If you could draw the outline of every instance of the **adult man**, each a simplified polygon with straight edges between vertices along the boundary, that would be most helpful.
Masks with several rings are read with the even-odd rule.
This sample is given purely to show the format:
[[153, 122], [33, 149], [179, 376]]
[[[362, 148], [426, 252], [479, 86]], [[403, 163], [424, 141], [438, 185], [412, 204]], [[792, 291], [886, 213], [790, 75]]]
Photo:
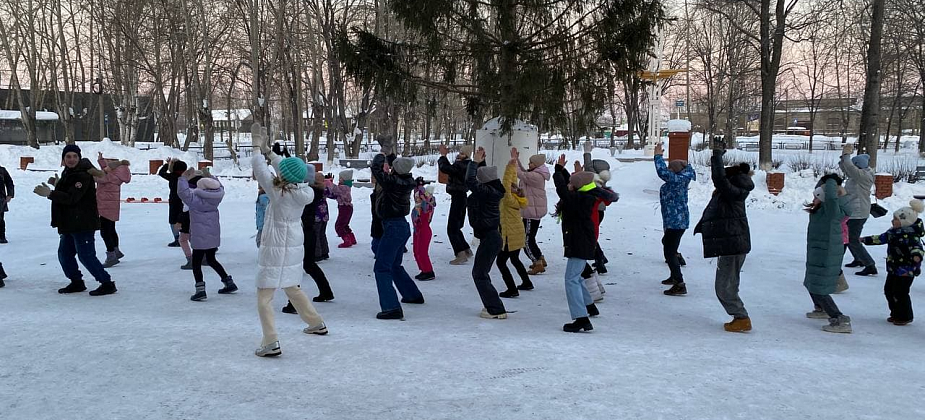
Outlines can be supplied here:
[[[466, 263], [473, 254], [467, 241], [462, 232], [466, 217], [467, 199], [467, 192], [466, 177], [472, 151], [472, 146], [466, 145], [461, 147], [454, 163], [450, 163], [446, 156], [448, 152], [446, 145], [440, 145], [439, 150], [441, 156], [438, 160], [439, 171], [448, 175], [448, 180], [446, 190], [451, 197], [451, 204], [447, 224], [447, 235], [451, 243], [456, 258], [449, 263], [453, 265], [461, 265]], [[484, 161], [478, 166], [485, 166]]]
[[852, 158], [853, 144], [845, 144], [839, 165], [846, 178], [845, 185], [848, 215], [849, 219], [847, 223], [849, 243], [848, 248], [854, 260], [845, 267], [864, 267], [862, 271], [856, 272], [860, 276], [877, 275], [877, 271], [875, 262], [859, 239], [865, 224], [870, 214], [870, 201], [871, 189], [874, 182], [874, 176], [872, 171], [869, 167], [870, 156], [866, 154], [860, 154]]
[[80, 149], [76, 144], [66, 145], [62, 153], [62, 162], [65, 167], [60, 179], [56, 177], [48, 180], [55, 186], [53, 191], [45, 182], [34, 188], [34, 193], [52, 200], [51, 219], [51, 226], [57, 228], [60, 236], [58, 255], [59, 262], [70, 284], [58, 290], [60, 294], [83, 292], [86, 288], [75, 257], [79, 258], [83, 265], [100, 284], [98, 288], [90, 292], [90, 296], [101, 296], [115, 293], [117, 289], [110, 276], [97, 258], [94, 244], [96, 231], [100, 226], [94, 177], [101, 177], [106, 175], [94, 167], [90, 161], [82, 158]]
[[500, 203], [506, 191], [499, 178], [497, 167], [479, 166], [484, 162], [486, 151], [481, 147], [475, 153], [474, 160], [469, 163], [466, 176], [467, 187], [473, 194], [468, 198], [469, 212], [469, 221], [475, 232], [475, 236], [481, 241], [475, 256], [472, 272], [473, 281], [480, 296], [483, 306], [480, 316], [487, 319], [507, 319], [507, 313], [497, 291], [491, 283], [490, 270], [503, 246], [502, 239], [499, 232], [500, 222]]

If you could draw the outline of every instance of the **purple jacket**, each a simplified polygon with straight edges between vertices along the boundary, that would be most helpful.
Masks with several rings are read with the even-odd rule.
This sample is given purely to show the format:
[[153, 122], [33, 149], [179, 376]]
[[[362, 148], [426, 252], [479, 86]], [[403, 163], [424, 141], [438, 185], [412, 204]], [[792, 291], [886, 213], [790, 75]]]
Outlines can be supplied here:
[[316, 210], [315, 221], [316, 223], [329, 222], [329, 211], [327, 201], [322, 191], [322, 196], [320, 200]]
[[326, 198], [335, 199], [339, 207], [342, 206], [352, 206], [352, 199], [351, 186], [342, 184], [336, 185], [330, 180], [326, 180], [324, 190], [324, 194]]
[[190, 227], [190, 241], [192, 249], [205, 250], [219, 247], [221, 234], [219, 207], [224, 195], [224, 186], [217, 189], [190, 189], [188, 182], [178, 182], [178, 194], [183, 202], [189, 209], [191, 222]]

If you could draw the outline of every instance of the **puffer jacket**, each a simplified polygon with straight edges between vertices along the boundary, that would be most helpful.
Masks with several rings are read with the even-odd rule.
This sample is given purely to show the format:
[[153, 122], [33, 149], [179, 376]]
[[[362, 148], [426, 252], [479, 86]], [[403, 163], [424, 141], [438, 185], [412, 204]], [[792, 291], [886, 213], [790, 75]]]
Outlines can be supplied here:
[[8, 171], [4, 167], [0, 166], [0, 212], [4, 212], [8, 211], [8, 206], [6, 202], [6, 197], [14, 197], [15, 188], [14, 183]]
[[[517, 196], [511, 191], [507, 191], [502, 199], [500, 207], [500, 215], [501, 233], [503, 241], [503, 249], [510, 251], [514, 251], [524, 248], [526, 239], [525, 227], [520, 213], [529, 206], [528, 198]], [[506, 167], [502, 181], [502, 185], [506, 188], [511, 185], [517, 183], [517, 173], [518, 165], [509, 163]]]
[[827, 295], [835, 292], [836, 283], [841, 271], [841, 265], [844, 253], [844, 245], [842, 239], [842, 220], [845, 214], [841, 198], [837, 196], [836, 180], [830, 179], [824, 185], [826, 199], [818, 209], [809, 215], [809, 222], [807, 232], [806, 270], [803, 284], [810, 293], [820, 295]]
[[467, 202], [469, 223], [474, 231], [474, 236], [480, 239], [484, 237], [486, 233], [493, 230], [497, 231], [500, 226], [500, 203], [505, 194], [506, 189], [498, 179], [481, 184], [477, 179], [477, 171], [480, 165], [470, 160], [466, 177], [467, 186], [471, 192]]
[[193, 249], [200, 250], [206, 250], [220, 247], [221, 241], [221, 235], [220, 214], [218, 208], [224, 196], [224, 187], [220, 185], [219, 189], [191, 189], [187, 182], [178, 182], [178, 195], [185, 205], [189, 207], [190, 221], [190, 244]]
[[319, 198], [317, 206], [315, 216], [315, 223], [319, 223], [328, 222], [330, 217], [327, 199], [324, 193], [324, 188], [320, 186], [314, 186], [315, 193]]
[[522, 218], [530, 220], [541, 220], [548, 212], [548, 202], [546, 192], [546, 182], [550, 180], [550, 174], [546, 165], [540, 166], [532, 170], [525, 170], [518, 160], [517, 175], [520, 180], [520, 186], [524, 191], [527, 201], [527, 206], [521, 210], [521, 214]]
[[[452, 194], [463, 194], [469, 191], [466, 180], [469, 162], [473, 162], [469, 159], [457, 160], [451, 164], [446, 156], [441, 156], [438, 160], [438, 165], [439, 171], [448, 175], [448, 179], [446, 189], [447, 193]], [[485, 166], [484, 160], [478, 166]]]
[[870, 168], [861, 169], [854, 165], [850, 155], [846, 154], [841, 157], [839, 166], [846, 178], [844, 187], [846, 191], [848, 200], [848, 215], [850, 219], [867, 219], [870, 215], [871, 197], [871, 190], [874, 183], [874, 174]]
[[[925, 235], [925, 226], [920, 218], [912, 225], [907, 227], [893, 228], [879, 235], [864, 237], [860, 240], [866, 245], [888, 244], [886, 266], [889, 274], [902, 277], [917, 276], [921, 274], [921, 262], [925, 255], [923, 251], [922, 239]], [[915, 256], [919, 258], [919, 262], [914, 261]]]
[[694, 229], [694, 234], [702, 233], [704, 258], [733, 255], [746, 254], [751, 251], [750, 234], [746, 210], [745, 200], [754, 188], [750, 173], [742, 173], [735, 167], [729, 169], [733, 170], [728, 176], [722, 161], [723, 151], [715, 151], [711, 159], [712, 171], [712, 179], [715, 189], [712, 197], [705, 209], [701, 219]]
[[333, 184], [332, 180], [326, 178], [324, 193], [325, 197], [336, 200], [338, 206], [352, 206], [352, 189], [351, 185], [341, 184]]
[[[306, 183], [290, 184], [284, 191], [273, 185], [273, 176], [267, 167], [265, 157], [257, 151], [252, 158], [252, 163], [258, 183], [266, 192], [269, 202], [266, 211], [257, 262], [256, 288], [285, 288], [299, 285], [303, 276], [304, 236], [302, 225], [300, 221], [303, 212], [307, 205], [314, 200], [314, 190]], [[271, 163], [279, 173], [278, 167], [281, 157], [271, 152], [270, 157]]]
[[613, 202], [619, 199], [618, 195], [610, 190], [595, 186], [595, 187], [586, 191], [571, 191], [568, 186], [571, 175], [564, 167], [556, 165], [553, 180], [560, 200], [557, 206], [562, 225], [564, 252], [565, 258], [576, 258], [586, 260], [594, 260], [598, 241], [597, 231], [600, 220], [600, 213], [597, 208], [599, 201]]
[[689, 226], [688, 189], [690, 181], [696, 180], [696, 173], [690, 165], [686, 166], [680, 173], [675, 173], [669, 169], [662, 155], [655, 155], [654, 160], [657, 174], [664, 182], [659, 191], [661, 213], [663, 221], [663, 229], [686, 230]]
[[52, 201], [51, 218], [51, 226], [58, 229], [59, 234], [68, 234], [97, 231], [100, 225], [96, 195], [96, 188], [94, 178], [88, 171], [94, 167], [88, 159], [84, 158], [79, 161], [75, 168], [66, 168], [62, 173], [60, 179], [56, 182], [55, 187], [48, 198]]
[[383, 165], [386, 161], [386, 156], [379, 154], [373, 159], [371, 169], [372, 175], [376, 178], [380, 191], [377, 195], [376, 210], [382, 219], [405, 217], [410, 214], [411, 206], [411, 194], [417, 184], [413, 177], [410, 173], [401, 175], [395, 174], [386, 174], [383, 169]]
[[[128, 165], [122, 164], [108, 173], [102, 178], [96, 178], [97, 188], [97, 199], [99, 215], [111, 221], [119, 221], [120, 216], [121, 198], [121, 184], [131, 182], [131, 173]], [[101, 168], [107, 168], [107, 163], [105, 159], [99, 159], [98, 162]]]

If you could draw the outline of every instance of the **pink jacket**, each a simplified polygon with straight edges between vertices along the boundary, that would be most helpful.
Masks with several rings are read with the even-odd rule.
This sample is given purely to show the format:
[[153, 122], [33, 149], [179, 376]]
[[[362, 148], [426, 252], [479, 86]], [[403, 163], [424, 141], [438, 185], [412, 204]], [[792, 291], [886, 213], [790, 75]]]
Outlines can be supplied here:
[[324, 195], [326, 198], [335, 199], [339, 207], [340, 206], [352, 206], [352, 193], [351, 191], [352, 187], [348, 185], [340, 184], [335, 185], [330, 179], [325, 180]]
[[[524, 191], [528, 205], [520, 211], [523, 218], [533, 220], [540, 220], [548, 213], [548, 206], [545, 185], [550, 178], [550, 174], [546, 165], [540, 166], [533, 170], [525, 170], [522, 164], [518, 163], [518, 169], [517, 174], [520, 181], [520, 186]], [[509, 186], [505, 185], [506, 190]]]
[[849, 217], [844, 217], [841, 222], [842, 236], [843, 244], [848, 244], [849, 242], [849, 234], [847, 224]]
[[[97, 186], [96, 193], [97, 197], [98, 211], [100, 216], [112, 221], [118, 221], [120, 215], [121, 193], [121, 184], [131, 182], [131, 173], [128, 165], [123, 164], [108, 173], [102, 178], [96, 178]], [[106, 168], [107, 162], [100, 158], [98, 162], [101, 168]]]

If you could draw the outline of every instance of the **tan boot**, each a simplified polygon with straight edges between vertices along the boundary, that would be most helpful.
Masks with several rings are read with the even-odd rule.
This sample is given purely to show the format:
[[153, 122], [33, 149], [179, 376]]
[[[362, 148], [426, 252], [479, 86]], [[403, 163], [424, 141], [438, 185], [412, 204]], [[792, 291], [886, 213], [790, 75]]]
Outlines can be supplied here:
[[836, 284], [835, 292], [836, 294], [841, 293], [849, 289], [849, 286], [844, 276], [844, 273], [841, 273], [838, 278]]
[[544, 256], [538, 259], [541, 263], [543, 268], [545, 268], [547, 267], [547, 263]]
[[452, 265], [463, 265], [467, 263], [468, 261], [468, 257], [466, 251], [462, 251], [456, 254], [456, 258], [450, 261], [451, 266]]
[[528, 275], [536, 275], [541, 274], [545, 272], [545, 269], [540, 259], [539, 259], [533, 263], [528, 271]]
[[750, 318], [734, 318], [731, 322], [723, 324], [725, 331], [730, 332], [746, 332], [752, 329]]

